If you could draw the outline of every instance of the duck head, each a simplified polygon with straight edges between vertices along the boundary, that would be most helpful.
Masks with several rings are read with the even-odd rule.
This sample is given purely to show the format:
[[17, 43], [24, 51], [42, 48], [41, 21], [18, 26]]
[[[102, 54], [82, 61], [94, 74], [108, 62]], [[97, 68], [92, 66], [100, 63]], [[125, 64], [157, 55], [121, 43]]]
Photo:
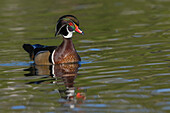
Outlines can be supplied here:
[[61, 17], [60, 17], [58, 21], [57, 22], [56, 27], [55, 36], [60, 35], [60, 34], [63, 35], [64, 38], [71, 38], [74, 32], [81, 33], [79, 34], [84, 34], [83, 32], [79, 27], [79, 22], [77, 18], [75, 16], [71, 15], [65, 15]]

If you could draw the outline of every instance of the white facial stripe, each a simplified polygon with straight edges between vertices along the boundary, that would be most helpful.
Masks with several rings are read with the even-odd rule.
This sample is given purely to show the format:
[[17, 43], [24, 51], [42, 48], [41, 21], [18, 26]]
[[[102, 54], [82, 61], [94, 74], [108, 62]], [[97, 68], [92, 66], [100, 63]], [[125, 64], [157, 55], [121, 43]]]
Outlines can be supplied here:
[[58, 31], [57, 34], [57, 36], [60, 31], [65, 25], [65, 24], [61, 26]]

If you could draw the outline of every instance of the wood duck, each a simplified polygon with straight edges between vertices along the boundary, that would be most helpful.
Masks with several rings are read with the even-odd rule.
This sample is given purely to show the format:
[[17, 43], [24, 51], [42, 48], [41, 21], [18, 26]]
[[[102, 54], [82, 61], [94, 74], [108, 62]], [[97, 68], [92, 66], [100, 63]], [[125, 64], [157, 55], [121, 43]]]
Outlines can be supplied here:
[[72, 38], [74, 32], [81, 33], [79, 34], [84, 34], [82, 30], [79, 27], [79, 22], [77, 18], [75, 16], [71, 15], [65, 15], [61, 17], [60, 17], [56, 25], [55, 36], [60, 35], [64, 36], [63, 37], [63, 41], [59, 47], [55, 46], [46, 46], [38, 44], [33, 45], [29, 44], [24, 44], [23, 46], [24, 50], [28, 52], [31, 60], [34, 60], [34, 63], [38, 65], [47, 65], [54, 64], [69, 63], [73, 63], [81, 61], [81, 59], [76, 50], [73, 43], [71, 38]]

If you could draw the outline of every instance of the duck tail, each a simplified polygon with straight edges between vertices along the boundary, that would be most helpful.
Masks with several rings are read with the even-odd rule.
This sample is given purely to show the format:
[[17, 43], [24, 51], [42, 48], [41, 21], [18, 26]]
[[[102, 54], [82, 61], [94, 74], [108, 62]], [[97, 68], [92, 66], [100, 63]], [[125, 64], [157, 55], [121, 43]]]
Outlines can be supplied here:
[[23, 44], [23, 47], [25, 51], [29, 53], [30, 59], [33, 60], [34, 58], [34, 47], [30, 44]]

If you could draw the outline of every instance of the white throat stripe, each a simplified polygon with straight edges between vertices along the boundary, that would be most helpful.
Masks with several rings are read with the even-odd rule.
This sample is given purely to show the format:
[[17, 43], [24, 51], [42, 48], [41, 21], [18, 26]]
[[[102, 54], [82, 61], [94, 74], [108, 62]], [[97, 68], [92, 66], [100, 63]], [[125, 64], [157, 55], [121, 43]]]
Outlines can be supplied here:
[[72, 38], [73, 34], [73, 32], [71, 32], [68, 30], [68, 26], [66, 27], [68, 34], [69, 35], [65, 36], [63, 35], [64, 38]]

